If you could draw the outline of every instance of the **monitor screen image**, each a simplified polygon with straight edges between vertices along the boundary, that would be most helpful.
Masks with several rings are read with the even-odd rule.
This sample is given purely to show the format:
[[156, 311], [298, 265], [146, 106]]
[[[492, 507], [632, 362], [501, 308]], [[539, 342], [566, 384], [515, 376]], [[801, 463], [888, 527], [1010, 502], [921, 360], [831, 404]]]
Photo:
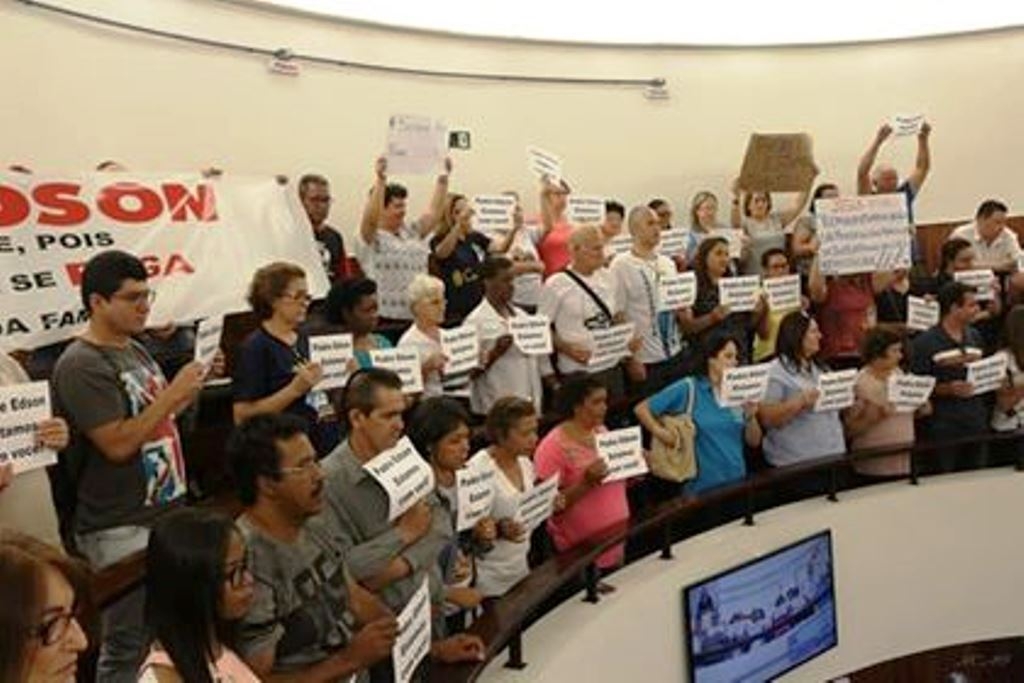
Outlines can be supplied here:
[[838, 640], [833, 574], [831, 532], [826, 530], [683, 589], [683, 616], [689, 678], [693, 683], [756, 682], [770, 680], [836, 646]]

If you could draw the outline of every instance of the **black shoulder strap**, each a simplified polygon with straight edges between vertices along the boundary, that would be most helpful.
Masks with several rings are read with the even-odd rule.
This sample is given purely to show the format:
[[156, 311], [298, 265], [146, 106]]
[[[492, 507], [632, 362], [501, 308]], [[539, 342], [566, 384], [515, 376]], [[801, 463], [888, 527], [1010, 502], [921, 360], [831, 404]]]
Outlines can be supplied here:
[[574, 273], [571, 269], [567, 268], [561, 271], [575, 282], [580, 288], [584, 290], [597, 306], [610, 322], [614, 317], [607, 305], [578, 274]]

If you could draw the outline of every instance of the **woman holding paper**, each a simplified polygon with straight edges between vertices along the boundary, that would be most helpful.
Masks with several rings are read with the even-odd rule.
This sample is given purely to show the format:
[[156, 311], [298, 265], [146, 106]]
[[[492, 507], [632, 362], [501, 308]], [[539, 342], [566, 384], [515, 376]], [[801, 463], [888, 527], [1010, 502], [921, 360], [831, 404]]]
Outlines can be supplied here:
[[[861, 353], [864, 365], [859, 371], [854, 389], [856, 403], [842, 413], [852, 450], [913, 443], [915, 439], [914, 424], [915, 415], [923, 417], [930, 413], [930, 403], [926, 401], [922, 406], [901, 407], [894, 404], [889, 395], [889, 378], [903, 376], [904, 342], [899, 334], [889, 329], [876, 327], [868, 332], [863, 341]], [[871, 476], [896, 476], [909, 474], [910, 468], [909, 452], [891, 456], [855, 462], [854, 469], [861, 474]]]
[[[0, 465], [0, 527], [14, 529], [57, 547], [61, 547], [61, 537], [49, 479], [45, 468], [34, 469], [15, 475], [11, 463]], [[65, 449], [69, 442], [69, 427], [63, 418], [53, 417], [37, 423], [36, 440], [40, 446], [57, 451]], [[28, 375], [15, 359], [0, 352], [0, 387], [21, 385], [30, 382]]]
[[686, 414], [688, 410], [696, 429], [695, 448], [697, 463], [697, 477], [685, 483], [682, 489], [685, 494], [695, 494], [710, 488], [743, 479], [746, 475], [744, 444], [756, 448], [762, 440], [762, 430], [757, 418], [757, 402], [751, 402], [739, 407], [724, 407], [724, 378], [727, 371], [739, 366], [739, 346], [736, 340], [726, 334], [715, 333], [709, 339], [700, 360], [696, 375], [678, 380], [655, 395], [637, 405], [634, 411], [640, 423], [656, 439], [671, 448], [676, 446], [678, 434], [666, 427], [660, 418], [667, 414]]
[[708, 238], [716, 235], [728, 240], [739, 239], [742, 245], [740, 258], [745, 257], [749, 240], [742, 232], [719, 222], [718, 217], [718, 210], [719, 206], [717, 198], [711, 191], [701, 191], [696, 194], [691, 202], [690, 213], [690, 230], [686, 253], [687, 262], [692, 263], [695, 255], [701, 243]]
[[[565, 509], [548, 520], [547, 528], [558, 552], [569, 549], [617, 523], [627, 520], [630, 515], [624, 480], [602, 483], [608, 472], [607, 463], [599, 456], [595, 437], [606, 430], [604, 421], [607, 410], [608, 392], [600, 380], [588, 375], [579, 374], [566, 377], [559, 391], [556, 404], [563, 420], [544, 437], [536, 451], [535, 464], [537, 478], [545, 480], [557, 474], [560, 478], [559, 487], [565, 498]], [[609, 570], [621, 564], [624, 556], [624, 547], [619, 545], [603, 553], [596, 561], [598, 569]]]
[[892, 277], [890, 272], [878, 272], [825, 277], [820, 266], [820, 259], [817, 254], [812, 262], [808, 282], [808, 292], [813, 303], [817, 305], [817, 317], [821, 327], [822, 340], [821, 347], [821, 359], [831, 362], [855, 362], [865, 333], [877, 324], [875, 296], [886, 288]]
[[371, 351], [393, 348], [387, 337], [374, 332], [379, 323], [379, 308], [377, 296], [377, 286], [374, 281], [362, 278], [340, 280], [333, 285], [326, 300], [326, 315], [329, 323], [352, 335], [355, 364], [362, 369], [372, 367]]
[[818, 383], [825, 369], [818, 360], [822, 336], [816, 322], [803, 312], [793, 312], [785, 317], [780, 326], [776, 347], [776, 357], [769, 370], [769, 380], [765, 398], [760, 407], [759, 417], [766, 430], [763, 449], [767, 462], [774, 466], [783, 466], [827, 455], [835, 455], [846, 451], [843, 430], [838, 411], [834, 410], [816, 411], [815, 407], [819, 397]]
[[733, 196], [731, 214], [732, 227], [743, 231], [750, 244], [750, 250], [743, 262], [743, 273], [748, 274], [762, 274], [762, 258], [763, 252], [773, 248], [784, 249], [793, 224], [801, 214], [806, 206], [810, 195], [810, 182], [807, 188], [799, 193], [790, 207], [782, 211], [772, 211], [772, 193], [760, 191], [748, 191], [738, 188], [738, 179], [733, 185]]
[[720, 283], [724, 278], [730, 277], [729, 262], [729, 249], [727, 239], [720, 237], [709, 237], [702, 242], [697, 250], [693, 266], [697, 277], [697, 287], [696, 300], [691, 308], [683, 312], [681, 322], [684, 333], [693, 338], [699, 350], [712, 332], [724, 333], [738, 341], [741, 358], [750, 358], [752, 334], [766, 310], [764, 297], [759, 295], [753, 312], [731, 312], [728, 306], [721, 304]]
[[415, 275], [408, 288], [408, 301], [414, 318], [413, 323], [399, 339], [398, 346], [413, 347], [419, 351], [424, 386], [423, 397], [439, 396], [446, 392], [441, 378], [446, 359], [442, 352], [440, 338], [440, 328], [445, 316], [445, 286], [442, 280], [424, 273]]

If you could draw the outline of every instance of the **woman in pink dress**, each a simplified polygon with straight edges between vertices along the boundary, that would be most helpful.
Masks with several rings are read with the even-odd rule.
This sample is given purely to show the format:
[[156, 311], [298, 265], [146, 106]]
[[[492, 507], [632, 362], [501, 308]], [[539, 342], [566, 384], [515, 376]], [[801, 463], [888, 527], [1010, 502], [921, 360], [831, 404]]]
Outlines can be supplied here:
[[[560, 490], [566, 500], [564, 509], [549, 519], [547, 528], [557, 550], [564, 551], [629, 518], [625, 480], [602, 483], [608, 472], [607, 463], [598, 457], [595, 436], [605, 431], [604, 421], [607, 410], [608, 392], [602, 383], [590, 376], [579, 375], [567, 377], [559, 393], [558, 407], [564, 417], [563, 421], [546, 435], [535, 452], [535, 468], [538, 479], [546, 480], [557, 473], [560, 477]], [[602, 554], [595, 562], [600, 570], [609, 570], [621, 564], [623, 559], [623, 545], [618, 545]]]

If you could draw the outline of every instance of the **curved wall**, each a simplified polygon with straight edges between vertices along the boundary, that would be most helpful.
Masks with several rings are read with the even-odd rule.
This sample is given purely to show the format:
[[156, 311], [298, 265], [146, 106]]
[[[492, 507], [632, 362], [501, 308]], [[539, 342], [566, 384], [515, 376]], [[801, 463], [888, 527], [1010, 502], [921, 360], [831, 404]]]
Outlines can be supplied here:
[[560, 683], [573, 680], [604, 682], [637, 680], [671, 683], [685, 680], [680, 588], [826, 528], [832, 529], [839, 638], [838, 647], [779, 679], [789, 681], [821, 681], [904, 655], [946, 645], [1024, 634], [1024, 591], [1019, 583], [1024, 567], [1021, 518], [1024, 511], [1024, 473], [998, 470], [924, 479], [918, 488], [905, 483], [883, 485], [840, 494], [840, 502], [807, 501], [760, 514], [754, 527], [731, 524], [674, 546], [675, 560], [665, 561], [653, 556], [626, 567], [609, 580], [619, 589], [596, 606], [571, 599], [526, 631], [522, 639], [527, 669], [517, 673], [502, 668], [503, 657], [490, 665], [481, 680], [491, 683]]
[[[135, 169], [190, 169], [215, 164], [231, 172], [286, 173], [321, 170], [334, 180], [334, 223], [348, 231], [356, 224], [375, 158], [383, 149], [387, 116], [399, 112], [436, 116], [473, 133], [474, 150], [457, 154], [453, 189], [467, 193], [520, 189], [533, 209], [533, 180], [526, 170], [524, 147], [534, 143], [564, 156], [567, 176], [582, 193], [616, 196], [629, 203], [664, 194], [674, 202], [679, 216], [695, 191], [706, 188], [725, 193], [740, 164], [749, 132], [812, 131], [823, 176], [852, 191], [857, 160], [879, 123], [895, 113], [925, 112], [934, 122], [934, 172], [916, 209], [921, 222], [967, 217], [988, 194], [1024, 205], [1018, 167], [1024, 156], [1024, 137], [1016, 134], [1024, 104], [1024, 30], [894, 43], [811, 48], [671, 49], [539, 45], [420, 34], [339, 23], [208, 0], [50, 0], [81, 11], [197, 35], [338, 58], [423, 68], [591, 77], [666, 77], [671, 100], [648, 102], [637, 88], [499, 83], [390, 75], [306, 64], [299, 78], [269, 75], [263, 58], [152, 39], [74, 22], [15, 2], [0, 3], [0, 66], [5, 93], [0, 125], [6, 134], [1, 163], [20, 162], [37, 169], [82, 169], [112, 157]], [[904, 139], [888, 145], [882, 155], [905, 170], [913, 163], [914, 142]], [[415, 211], [426, 201], [427, 180], [410, 179]]]

